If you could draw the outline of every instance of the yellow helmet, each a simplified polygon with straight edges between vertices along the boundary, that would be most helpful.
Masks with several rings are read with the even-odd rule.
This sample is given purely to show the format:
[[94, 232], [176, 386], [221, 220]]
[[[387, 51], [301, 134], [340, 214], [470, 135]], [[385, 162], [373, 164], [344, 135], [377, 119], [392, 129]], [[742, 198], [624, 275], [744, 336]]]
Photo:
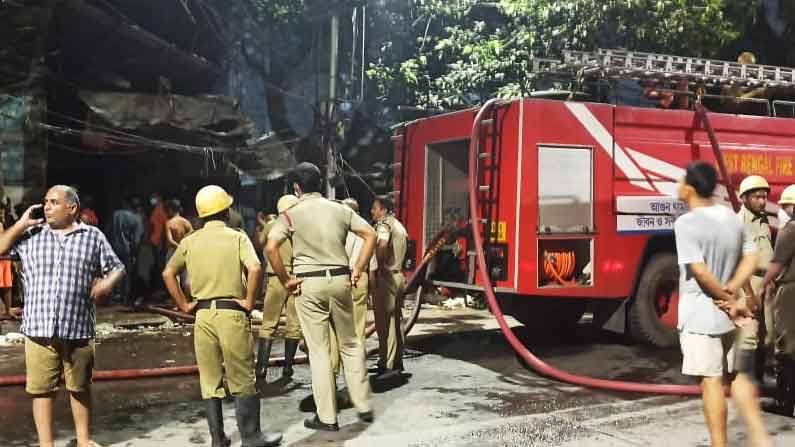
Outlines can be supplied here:
[[199, 190], [196, 196], [195, 201], [196, 207], [199, 217], [206, 217], [216, 214], [229, 208], [233, 204], [233, 199], [222, 187], [215, 185], [207, 185]]
[[778, 205], [795, 205], [795, 185], [790, 185], [784, 189], [779, 200]]
[[739, 189], [739, 195], [742, 196], [748, 192], [752, 190], [761, 189], [766, 189], [769, 193], [770, 187], [767, 181], [762, 177], [758, 175], [751, 175], [742, 180]]
[[743, 51], [738, 57], [738, 63], [743, 64], [756, 64], [756, 58], [754, 54], [750, 52], [746, 51]]
[[277, 205], [277, 210], [279, 214], [280, 214], [289, 209], [295, 205], [299, 202], [299, 198], [292, 194], [288, 194], [283, 196], [278, 200]]

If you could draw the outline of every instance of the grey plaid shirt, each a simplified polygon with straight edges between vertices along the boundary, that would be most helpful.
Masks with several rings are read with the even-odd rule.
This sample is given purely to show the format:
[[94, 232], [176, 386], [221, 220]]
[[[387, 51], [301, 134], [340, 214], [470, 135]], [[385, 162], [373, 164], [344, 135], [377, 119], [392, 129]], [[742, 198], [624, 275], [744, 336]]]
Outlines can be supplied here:
[[45, 225], [28, 230], [15, 245], [14, 250], [20, 257], [22, 262], [25, 300], [22, 333], [30, 337], [58, 338], [68, 340], [94, 338], [96, 321], [94, 300], [89, 296], [94, 280], [113, 270], [124, 268], [103, 233], [95, 227], [80, 223], [76, 230], [64, 236], [58, 236]]

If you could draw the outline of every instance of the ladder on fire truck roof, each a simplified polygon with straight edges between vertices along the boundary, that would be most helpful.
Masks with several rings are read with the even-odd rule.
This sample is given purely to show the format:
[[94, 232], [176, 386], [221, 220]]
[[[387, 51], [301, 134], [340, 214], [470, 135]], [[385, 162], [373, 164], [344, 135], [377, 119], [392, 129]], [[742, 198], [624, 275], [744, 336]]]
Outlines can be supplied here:
[[563, 60], [537, 58], [533, 60], [533, 72], [549, 72], [580, 71], [585, 75], [601, 73], [611, 76], [647, 78], [651, 77], [688, 80], [693, 82], [711, 85], [728, 85], [737, 84], [752, 87], [772, 87], [795, 88], [795, 68], [782, 67], [754, 64], [748, 64], [710, 59], [686, 57], [663, 54], [604, 49], [593, 51], [563, 50]]

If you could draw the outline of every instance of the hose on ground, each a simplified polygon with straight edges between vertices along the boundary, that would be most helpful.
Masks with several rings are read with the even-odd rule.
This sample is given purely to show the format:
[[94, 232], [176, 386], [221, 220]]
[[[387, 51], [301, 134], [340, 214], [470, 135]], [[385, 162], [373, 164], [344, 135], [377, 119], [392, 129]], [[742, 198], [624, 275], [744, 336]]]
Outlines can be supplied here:
[[[402, 328], [404, 335], [409, 333], [418, 319], [421, 303], [423, 284], [427, 278], [427, 271], [429, 264], [447, 240], [453, 233], [452, 227], [446, 227], [433, 238], [419, 265], [407, 282], [406, 290], [415, 292], [414, 307], [410, 316]], [[93, 379], [98, 381], [123, 380], [176, 376], [198, 374], [198, 365], [188, 365], [186, 366], [109, 370], [94, 370]], [[194, 315], [155, 306], [145, 306], [146, 310], [185, 322], [195, 322]], [[26, 384], [26, 375], [7, 375], [0, 377], [0, 386], [17, 386]], [[285, 357], [274, 357], [269, 360], [269, 366], [283, 366]], [[305, 354], [294, 357], [294, 364], [307, 364], [308, 358]], [[367, 328], [365, 334], [366, 339], [375, 332], [375, 325], [371, 324]], [[366, 352], [367, 356], [371, 355], [378, 351], [376, 347]]]
[[701, 395], [701, 390], [698, 386], [690, 385], [679, 385], [657, 384], [630, 382], [602, 379], [568, 373], [552, 366], [541, 360], [525, 347], [510, 328], [498, 303], [485, 258], [483, 238], [482, 233], [476, 224], [482, 222], [480, 212], [478, 176], [478, 170], [473, 167], [478, 166], [482, 122], [487, 113], [490, 113], [500, 100], [496, 99], [491, 99], [482, 106], [474, 120], [471, 135], [468, 158], [470, 165], [468, 183], [470, 217], [473, 227], [472, 233], [477, 263], [478, 275], [483, 286], [488, 305], [499, 325], [501, 331], [512, 348], [524, 361], [527, 365], [540, 374], [557, 380], [576, 385], [607, 390], [657, 394], [690, 395]]

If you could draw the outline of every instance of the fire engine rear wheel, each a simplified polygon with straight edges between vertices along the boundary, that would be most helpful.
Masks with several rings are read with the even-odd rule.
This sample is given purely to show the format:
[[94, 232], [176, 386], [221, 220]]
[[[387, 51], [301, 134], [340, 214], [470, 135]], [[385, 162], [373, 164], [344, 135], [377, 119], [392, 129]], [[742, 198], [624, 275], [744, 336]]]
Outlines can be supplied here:
[[662, 253], [653, 256], [646, 265], [640, 279], [633, 303], [630, 308], [628, 321], [631, 335], [636, 341], [653, 345], [659, 347], [672, 347], [677, 345], [679, 341], [676, 328], [679, 296], [678, 291], [679, 270], [676, 255], [671, 253]]

